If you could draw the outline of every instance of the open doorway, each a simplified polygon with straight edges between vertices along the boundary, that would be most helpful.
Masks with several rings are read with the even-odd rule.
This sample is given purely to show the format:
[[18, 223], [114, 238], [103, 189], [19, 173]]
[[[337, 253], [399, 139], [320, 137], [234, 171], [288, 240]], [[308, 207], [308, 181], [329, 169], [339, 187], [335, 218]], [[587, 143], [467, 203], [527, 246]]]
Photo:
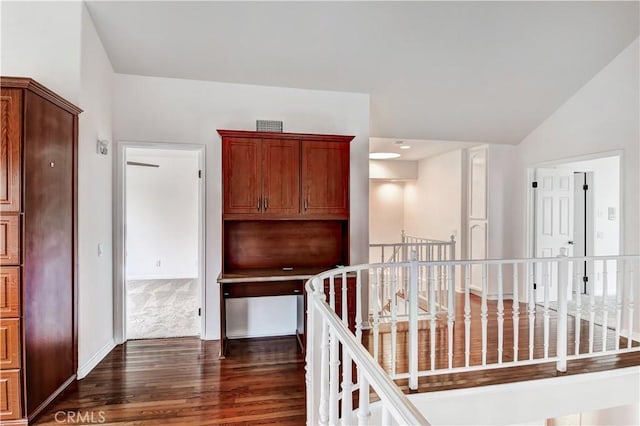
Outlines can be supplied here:
[[[532, 181], [533, 219], [531, 225], [533, 237], [532, 254], [536, 257], [556, 257], [564, 249], [569, 257], [616, 255], [620, 253], [622, 229], [620, 214], [622, 204], [620, 178], [620, 157], [618, 153], [606, 156], [581, 161], [570, 161], [537, 167], [532, 170]], [[599, 295], [603, 292], [603, 271], [593, 267], [591, 263], [585, 262], [579, 271], [574, 271], [582, 284], [573, 289], [576, 293]], [[556, 283], [551, 279], [549, 293], [553, 301], [557, 294]], [[542, 301], [542, 292], [536, 292], [536, 302]], [[544, 271], [534, 271], [534, 275], [541, 275]]]
[[115, 292], [114, 319], [118, 344], [129, 339], [159, 338], [204, 335], [203, 321], [204, 293], [204, 257], [203, 222], [204, 196], [202, 180], [203, 148], [189, 145], [130, 143], [122, 143], [118, 150], [117, 179], [116, 247], [117, 277]]

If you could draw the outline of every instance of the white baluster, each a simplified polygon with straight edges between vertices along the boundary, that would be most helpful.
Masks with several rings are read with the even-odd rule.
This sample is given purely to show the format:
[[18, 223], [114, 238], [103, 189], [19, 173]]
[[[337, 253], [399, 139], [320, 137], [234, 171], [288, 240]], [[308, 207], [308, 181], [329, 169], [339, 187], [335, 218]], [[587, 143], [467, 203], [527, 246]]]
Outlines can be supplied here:
[[[343, 344], [342, 349], [343, 368], [342, 373], [343, 378], [342, 385], [342, 396], [341, 400], [342, 414], [342, 425], [351, 425], [352, 401], [351, 395], [353, 386], [352, 377], [352, 364], [350, 355]], [[347, 294], [348, 282], [346, 272], [343, 272], [341, 279], [342, 279], [342, 321], [345, 327], [349, 328], [349, 323], [347, 301]]]
[[616, 300], [615, 309], [616, 315], [615, 338], [615, 349], [616, 351], [620, 349], [620, 336], [622, 321], [622, 299], [624, 275], [623, 271], [624, 269], [624, 260], [620, 260], [615, 262], [616, 268]]
[[327, 322], [323, 318], [322, 327], [321, 360], [321, 376], [322, 380], [321, 385], [321, 395], [319, 409], [319, 420], [321, 425], [327, 425], [329, 420], [329, 376], [329, 367], [330, 363], [329, 354], [329, 331]]
[[566, 372], [567, 368], [567, 336], [568, 310], [567, 293], [569, 278], [569, 271], [565, 248], [561, 248], [558, 262], [557, 263], [557, 285], [558, 293], [557, 298], [558, 302], [556, 343], [557, 357], [556, 369], [560, 372]]
[[332, 310], [335, 311], [335, 290], [334, 279], [334, 275], [329, 276], [329, 304]]
[[543, 265], [544, 274], [543, 276], [544, 298], [543, 312], [544, 324], [544, 358], [548, 360], [549, 354], [549, 335], [550, 313], [550, 294], [551, 276], [550, 274], [551, 264], [546, 261]]
[[382, 402], [381, 425], [390, 425], [392, 424], [392, 420], [390, 412], [387, 408], [386, 404]]
[[504, 323], [504, 313], [503, 290], [503, 264], [498, 264], [498, 295], [497, 312], [498, 334], [498, 364], [502, 364], [503, 352], [503, 345]]
[[603, 273], [603, 283], [602, 306], [602, 312], [603, 320], [601, 328], [602, 352], [606, 352], [607, 341], [608, 319], [608, 303], [607, 299], [608, 295], [608, 262], [605, 260], [602, 261]]
[[368, 425], [370, 416], [371, 414], [369, 408], [369, 392], [370, 392], [368, 379], [364, 375], [359, 373], [360, 380], [359, 387], [359, 406], [357, 414], [359, 426], [364, 426]]
[[412, 390], [418, 390], [418, 332], [418, 288], [418, 264], [415, 252], [412, 255], [413, 258], [410, 264], [409, 279], [409, 286], [408, 298], [410, 301], [409, 312], [409, 388]]
[[468, 263], [465, 267], [465, 285], [464, 289], [465, 295], [464, 318], [465, 328], [465, 366], [469, 368], [470, 362], [470, 346], [471, 324], [471, 314], [470, 291], [471, 268]]
[[628, 325], [627, 348], [632, 348], [633, 327], [634, 305], [634, 286], [635, 286], [633, 270], [629, 270], [629, 278], [628, 282], [627, 287], [629, 294], [627, 299], [628, 321]]
[[580, 288], [581, 276], [579, 272], [580, 268], [575, 267], [573, 268], [577, 271], [574, 275], [574, 285], [576, 297], [576, 306], [574, 334], [575, 334], [575, 345], [574, 354], [577, 355], [580, 353], [581, 327], [582, 301], [581, 289]]
[[539, 264], [533, 263], [530, 266], [530, 275], [529, 286], [528, 307], [529, 331], [529, 359], [532, 360], [534, 359], [534, 350], [535, 316], [536, 307], [535, 306], [535, 292], [534, 288], [535, 284], [535, 278], [537, 275], [534, 270], [539, 269]]
[[363, 316], [362, 313], [362, 283], [361, 270], [357, 270], [356, 275], [356, 296], [355, 319], [356, 324], [355, 331], [355, 335], [359, 342], [363, 341], [362, 340]]
[[487, 329], [488, 319], [487, 296], [487, 292], [488, 282], [487, 284], [488, 265], [483, 263], [482, 268], [482, 287], [481, 310], [482, 340], [482, 366], [486, 365], [487, 353]]
[[[391, 286], [391, 334], [391, 371], [392, 375], [396, 375], [397, 331], [397, 308], [398, 300], [397, 277], [399, 268], [395, 267], [390, 268], [391, 280], [390, 282]], [[406, 300], [407, 296], [405, 292], [404, 296]]]
[[[595, 314], [596, 310], [595, 293], [595, 286], [593, 285], [593, 281], [592, 279], [589, 285], [590, 291], [589, 290], [590, 295], [589, 314], [589, 348], [588, 350], [590, 354], [593, 353], [594, 341], [594, 334]], [[594, 270], [596, 268], [591, 268]]]
[[338, 425], [338, 408], [339, 386], [339, 381], [338, 376], [340, 363], [338, 354], [339, 344], [337, 334], [330, 328], [330, 367], [329, 390], [329, 425]]
[[435, 276], [436, 272], [436, 266], [429, 266], [429, 277], [430, 275], [429, 284], [429, 301], [430, 323], [430, 352], [431, 370], [435, 370], [436, 366], [435, 364], [436, 346], [436, 325], [437, 315], [435, 295], [435, 286], [437, 285]]
[[[377, 362], [379, 359], [379, 321], [380, 323], [379, 314], [379, 308], [373, 309], [373, 323], [372, 327], [373, 331], [373, 357]], [[379, 276], [381, 276], [385, 273], [383, 268], [378, 268], [374, 270], [373, 275], [372, 292], [375, 301], [379, 300], [379, 290], [378, 286], [379, 280]]]
[[518, 268], [518, 264], [514, 262], [513, 267], [513, 295], [512, 312], [513, 334], [514, 344], [513, 348], [514, 352], [513, 359], [514, 361], [518, 361], [519, 340], [519, 285]]
[[454, 296], [453, 269], [453, 265], [447, 265], [447, 291], [448, 297], [447, 314], [448, 336], [448, 363], [449, 369], [453, 368], [454, 340], [454, 327], [455, 316], [454, 307]]

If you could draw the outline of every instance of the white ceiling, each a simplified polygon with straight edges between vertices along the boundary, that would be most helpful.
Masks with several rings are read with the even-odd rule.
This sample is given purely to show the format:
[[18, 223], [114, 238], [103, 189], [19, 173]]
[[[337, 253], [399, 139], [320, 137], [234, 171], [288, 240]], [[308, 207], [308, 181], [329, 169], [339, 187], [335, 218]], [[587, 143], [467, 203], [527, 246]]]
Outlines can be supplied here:
[[116, 72], [156, 76], [300, 88], [368, 93], [371, 97], [371, 135], [375, 137], [518, 143], [639, 35], [639, 2], [211, 2], [152, 2], [89, 2], [88, 7]]

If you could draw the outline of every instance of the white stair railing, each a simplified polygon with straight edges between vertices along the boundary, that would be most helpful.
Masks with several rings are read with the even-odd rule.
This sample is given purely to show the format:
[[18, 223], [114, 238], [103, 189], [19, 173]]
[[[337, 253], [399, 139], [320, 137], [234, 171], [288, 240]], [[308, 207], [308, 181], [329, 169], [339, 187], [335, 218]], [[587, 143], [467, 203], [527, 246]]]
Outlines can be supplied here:
[[[406, 413], [392, 405], [397, 403], [408, 404], [388, 388], [390, 379], [408, 379], [410, 389], [418, 389], [419, 377], [554, 362], [558, 371], [567, 371], [569, 360], [640, 351], [640, 342], [633, 340], [635, 305], [640, 256], [614, 256], [569, 258], [562, 255], [554, 258], [491, 260], [410, 261], [345, 267], [319, 274], [307, 283], [307, 291], [310, 295], [308, 307], [307, 380], [310, 402], [310, 424], [333, 424], [339, 420], [346, 424], [352, 424], [353, 401], [357, 400], [357, 419], [365, 425], [368, 420], [370, 387], [375, 391], [385, 407], [385, 413], [400, 422], [405, 422], [414, 410], [409, 404]], [[367, 276], [372, 305], [379, 301], [378, 289], [382, 279], [391, 284], [406, 281], [404, 297], [391, 297], [391, 324], [384, 327], [377, 309], [373, 311], [372, 329], [363, 331], [366, 315], [362, 308], [362, 287]], [[346, 301], [348, 278], [356, 276], [356, 324], [350, 324], [344, 302], [341, 317], [334, 311], [336, 292]], [[442, 270], [447, 278], [446, 303], [447, 311], [437, 310], [438, 275]], [[328, 305], [321, 284], [325, 280], [334, 281], [334, 277], [341, 277], [342, 292], [330, 291]], [[583, 270], [596, 271], [588, 280], [587, 293], [583, 294]], [[452, 281], [456, 275], [462, 277], [461, 293], [456, 293]], [[427, 294], [428, 304], [420, 306], [421, 294]], [[347, 372], [353, 364], [356, 369], [356, 377]], [[454, 302], [457, 297], [461, 308], [457, 310]], [[338, 372], [341, 358], [343, 373]], [[405, 305], [406, 315], [399, 315]], [[387, 374], [380, 378], [380, 368]], [[355, 335], [348, 330], [355, 328]]]
[[[348, 329], [348, 317], [344, 314], [341, 320], [325, 300], [322, 283], [325, 276], [321, 275], [307, 282], [306, 289], [308, 296], [306, 360], [307, 410], [307, 425], [368, 425], [370, 420], [370, 391], [374, 391], [382, 405], [382, 420], [380, 424], [389, 425], [393, 419], [394, 424], [407, 425], [430, 425], [423, 416], [400, 390], [359, 341], [362, 335], [362, 318], [356, 311], [356, 336]], [[355, 414], [352, 405], [352, 401], [357, 392], [358, 407]], [[357, 383], [351, 383], [353, 367], [356, 371]], [[361, 274], [356, 274], [357, 287], [360, 286]]]
[[[448, 241], [431, 239], [406, 235], [403, 230], [400, 243], [370, 243], [370, 253], [373, 260], [382, 263], [404, 263], [413, 260], [422, 261], [446, 261], [455, 260], [455, 253], [456, 241], [452, 235]], [[396, 273], [386, 270], [377, 281], [377, 300], [372, 301], [372, 315], [374, 309], [378, 309], [378, 320], [383, 323], [392, 321], [391, 305], [391, 297], [399, 297], [404, 302], [404, 306], [398, 306], [395, 318], [406, 318], [408, 314], [409, 299], [404, 295], [408, 292], [409, 276], [407, 270], [402, 268]], [[446, 312], [449, 304], [447, 289], [450, 283], [455, 284], [455, 268], [439, 267], [435, 276], [435, 289], [436, 305], [439, 312]], [[426, 312], [429, 298], [428, 277], [422, 276], [418, 278], [419, 287], [418, 292], [421, 300], [418, 306]], [[395, 292], [391, 287], [395, 285]]]

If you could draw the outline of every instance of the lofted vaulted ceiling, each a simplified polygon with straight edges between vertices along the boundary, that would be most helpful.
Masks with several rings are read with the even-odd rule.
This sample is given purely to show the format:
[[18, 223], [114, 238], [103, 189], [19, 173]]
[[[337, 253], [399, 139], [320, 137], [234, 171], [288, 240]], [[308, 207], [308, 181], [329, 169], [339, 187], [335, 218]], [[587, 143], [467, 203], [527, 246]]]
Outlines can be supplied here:
[[90, 2], [88, 8], [116, 72], [155, 76], [310, 89], [369, 93], [371, 105], [371, 136], [385, 138], [427, 139], [505, 143], [518, 143], [635, 39], [639, 33], [639, 2], [396, 2]]

